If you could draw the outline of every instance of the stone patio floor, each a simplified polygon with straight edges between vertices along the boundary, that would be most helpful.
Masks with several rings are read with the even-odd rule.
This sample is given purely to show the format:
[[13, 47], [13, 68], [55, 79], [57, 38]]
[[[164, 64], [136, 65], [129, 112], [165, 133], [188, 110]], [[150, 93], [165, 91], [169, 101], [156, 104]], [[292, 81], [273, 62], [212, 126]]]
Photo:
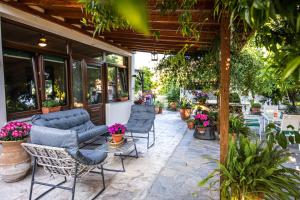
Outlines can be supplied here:
[[[156, 141], [155, 146], [147, 150], [146, 145], [146, 140], [140, 139], [137, 143], [140, 158], [126, 158], [125, 162], [126, 172], [124, 173], [109, 172], [105, 171], [105, 180], [107, 188], [97, 199], [110, 200], [192, 200], [197, 199], [201, 200], [218, 199], [218, 193], [210, 193], [207, 188], [201, 188], [197, 186], [198, 182], [217, 166], [210, 158], [219, 158], [219, 140], [211, 141], [198, 140], [193, 138], [193, 131], [187, 130], [185, 122], [181, 120], [178, 112], [172, 112], [166, 111], [161, 115], [157, 115], [155, 123], [156, 129]], [[19, 200], [28, 199], [31, 175], [28, 175], [24, 180], [14, 183], [5, 183], [0, 181], [0, 200]], [[75, 200], [84, 200], [92, 198], [102, 186], [100, 177], [92, 173], [77, 180]], [[42, 199], [57, 200], [61, 200], [70, 199], [70, 192], [65, 190], [55, 189]], [[52, 183], [57, 183], [61, 181], [62, 177], [51, 177], [39, 167], [36, 178], [42, 181]], [[114, 157], [110, 164], [104, 167], [116, 168], [120, 167], [120, 160]], [[34, 185], [34, 197], [41, 193], [46, 189], [44, 186]], [[296, 152], [294, 160], [291, 165], [296, 168], [300, 162], [299, 150], [294, 152]], [[72, 181], [68, 181], [65, 185], [70, 186]]]

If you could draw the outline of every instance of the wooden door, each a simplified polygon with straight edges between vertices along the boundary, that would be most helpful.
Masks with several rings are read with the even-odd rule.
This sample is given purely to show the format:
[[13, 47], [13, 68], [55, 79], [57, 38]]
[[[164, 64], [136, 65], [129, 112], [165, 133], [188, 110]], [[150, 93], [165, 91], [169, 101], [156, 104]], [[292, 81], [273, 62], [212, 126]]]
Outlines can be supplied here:
[[84, 108], [89, 112], [92, 122], [98, 125], [101, 124], [105, 124], [105, 94], [104, 90], [105, 86], [105, 72], [103, 64], [99, 63], [94, 63], [90, 62], [87, 65], [86, 59], [82, 59], [80, 62], [80, 58], [75, 59], [77, 60], [73, 59], [72, 64], [72, 94], [73, 98], [72, 103], [72, 108]]
[[86, 92], [86, 97], [85, 106], [89, 113], [90, 113], [91, 119], [95, 124], [105, 124], [105, 99], [104, 80], [105, 80], [103, 75], [104, 71], [103, 68], [103, 64], [91, 64], [87, 63], [86, 66], [86, 70], [84, 70], [86, 74], [86, 82], [85, 80], [86, 85], [85, 94]]

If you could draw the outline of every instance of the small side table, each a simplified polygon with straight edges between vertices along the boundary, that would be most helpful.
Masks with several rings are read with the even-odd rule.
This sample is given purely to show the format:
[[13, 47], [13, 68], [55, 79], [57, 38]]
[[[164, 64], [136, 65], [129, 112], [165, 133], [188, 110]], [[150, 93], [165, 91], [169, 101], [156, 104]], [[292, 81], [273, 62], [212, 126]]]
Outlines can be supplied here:
[[114, 148], [115, 147], [111, 147], [108, 143], [107, 145], [108, 147], [107, 153], [110, 154], [110, 153], [116, 156], [120, 157], [121, 161], [122, 167], [119, 171], [119, 169], [113, 169], [105, 168], [103, 169], [107, 171], [120, 172], [125, 172], [124, 159], [127, 157], [131, 157], [138, 158], [138, 153], [135, 142], [138, 140], [131, 137], [126, 137], [125, 140], [124, 144], [122, 146]]

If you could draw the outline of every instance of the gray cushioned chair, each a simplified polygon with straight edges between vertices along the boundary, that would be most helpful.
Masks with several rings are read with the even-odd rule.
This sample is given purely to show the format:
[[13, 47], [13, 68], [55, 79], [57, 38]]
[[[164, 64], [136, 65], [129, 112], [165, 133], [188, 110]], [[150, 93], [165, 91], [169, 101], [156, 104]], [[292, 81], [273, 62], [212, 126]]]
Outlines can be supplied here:
[[[76, 179], [90, 172], [100, 174], [102, 177], [102, 189], [95, 195], [93, 199], [100, 195], [105, 189], [103, 167], [104, 161], [107, 156], [107, 149], [103, 148], [94, 150], [79, 149], [78, 144], [78, 136], [75, 130], [64, 130], [45, 127], [33, 126], [30, 133], [31, 143], [23, 143], [22, 146], [27, 152], [33, 156], [34, 161], [30, 191], [29, 199], [32, 200], [32, 192], [34, 184], [44, 185], [51, 188], [41, 194], [35, 199], [39, 199], [55, 188], [58, 188], [68, 190], [72, 192], [72, 200], [74, 199], [75, 191]], [[36, 165], [38, 164], [43, 167], [45, 171], [53, 175], [64, 176], [64, 181], [57, 184], [53, 184], [42, 182], [35, 180]], [[67, 181], [66, 177], [71, 177], [73, 181], [72, 187], [61, 186]], [[96, 171], [92, 171], [95, 169], [100, 169]]]
[[53, 128], [55, 128], [65, 130], [74, 130], [78, 135], [78, 139], [79, 143], [83, 143], [107, 132], [107, 126], [104, 125], [96, 126], [91, 122], [90, 117], [87, 111], [83, 109], [73, 109], [71, 110], [63, 111], [46, 114], [41, 114], [35, 115], [32, 117], [32, 121], [33, 125], [42, 126]]
[[[147, 140], [147, 148], [148, 148], [152, 147], [155, 143], [155, 128], [154, 124], [155, 116], [155, 111], [154, 106], [146, 105], [133, 105], [132, 104], [130, 117], [126, 125], [127, 131], [130, 132], [133, 137], [142, 138], [146, 138]], [[150, 136], [150, 132], [154, 133], [153, 134], [153, 141], [151, 145], [149, 144]], [[142, 136], [134, 136], [133, 133], [146, 134], [148, 135], [146, 137]]]

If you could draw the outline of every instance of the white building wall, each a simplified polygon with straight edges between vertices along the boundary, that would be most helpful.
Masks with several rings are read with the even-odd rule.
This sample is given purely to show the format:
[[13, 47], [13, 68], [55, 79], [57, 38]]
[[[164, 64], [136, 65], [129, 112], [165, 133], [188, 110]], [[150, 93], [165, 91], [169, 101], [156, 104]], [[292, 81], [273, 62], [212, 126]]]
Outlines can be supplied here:
[[119, 123], [123, 124], [127, 123], [128, 120], [130, 115], [131, 106], [133, 103], [132, 101], [129, 101], [125, 102], [119, 102], [107, 103], [106, 106], [106, 125], [110, 126], [111, 125], [115, 123]]
[[4, 74], [3, 58], [2, 49], [2, 45], [1, 28], [1, 16], [0, 18], [0, 127], [1, 127], [5, 124], [7, 119], [6, 118], [6, 110], [5, 93]]
[[130, 101], [124, 102], [117, 102], [107, 103], [106, 106], [106, 125], [110, 126], [111, 125], [115, 123], [119, 123], [123, 124], [127, 123], [128, 119], [129, 119], [131, 107], [133, 103], [134, 99], [134, 87], [135, 81], [133, 77], [132, 76], [135, 72], [135, 55], [137, 54], [133, 54], [133, 56], [129, 58], [129, 91]]

